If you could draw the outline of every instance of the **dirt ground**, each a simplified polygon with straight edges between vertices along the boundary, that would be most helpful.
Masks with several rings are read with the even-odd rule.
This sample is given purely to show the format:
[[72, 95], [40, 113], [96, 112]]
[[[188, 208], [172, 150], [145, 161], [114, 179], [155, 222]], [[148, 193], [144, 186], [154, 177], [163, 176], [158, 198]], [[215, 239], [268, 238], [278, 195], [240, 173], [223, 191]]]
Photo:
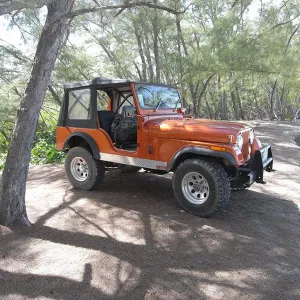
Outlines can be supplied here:
[[28, 229], [8, 229], [0, 226], [0, 299], [181, 299], [300, 299], [300, 163], [300, 147], [295, 144], [292, 134], [300, 130], [300, 125], [293, 123], [280, 123], [254, 122], [257, 131], [263, 142], [270, 142], [273, 147], [276, 172], [266, 174], [267, 185], [254, 184], [248, 191], [232, 193], [230, 202], [225, 210], [210, 219], [199, 218], [182, 211], [174, 201], [170, 174], [163, 177], [142, 173], [127, 176], [117, 171], [108, 172], [104, 182], [97, 191], [83, 192], [72, 189], [65, 176], [62, 166], [56, 165], [31, 167], [26, 197], [29, 217], [34, 226]]

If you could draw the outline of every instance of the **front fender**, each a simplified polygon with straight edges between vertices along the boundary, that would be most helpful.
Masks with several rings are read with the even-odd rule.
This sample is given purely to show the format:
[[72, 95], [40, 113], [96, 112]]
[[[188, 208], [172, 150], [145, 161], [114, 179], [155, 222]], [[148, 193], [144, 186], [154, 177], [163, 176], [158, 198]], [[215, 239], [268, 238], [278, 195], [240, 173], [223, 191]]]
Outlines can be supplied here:
[[191, 146], [190, 147], [186, 147], [182, 149], [175, 153], [170, 162], [167, 168], [168, 173], [169, 172], [173, 169], [176, 164], [176, 162], [182, 155], [189, 154], [193, 154], [205, 156], [222, 158], [226, 159], [229, 163], [231, 165], [236, 165], [237, 163], [234, 157], [231, 153], [219, 151], [217, 151], [206, 148]]

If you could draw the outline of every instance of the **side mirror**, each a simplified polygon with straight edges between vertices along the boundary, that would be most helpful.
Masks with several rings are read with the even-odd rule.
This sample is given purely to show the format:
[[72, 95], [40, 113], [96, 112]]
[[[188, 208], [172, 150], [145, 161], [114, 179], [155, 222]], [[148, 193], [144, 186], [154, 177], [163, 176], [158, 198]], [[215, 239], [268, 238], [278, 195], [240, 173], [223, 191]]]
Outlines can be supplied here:
[[177, 108], [177, 112], [180, 113], [184, 114], [186, 112], [186, 108], [182, 108], [184, 107], [181, 108]]

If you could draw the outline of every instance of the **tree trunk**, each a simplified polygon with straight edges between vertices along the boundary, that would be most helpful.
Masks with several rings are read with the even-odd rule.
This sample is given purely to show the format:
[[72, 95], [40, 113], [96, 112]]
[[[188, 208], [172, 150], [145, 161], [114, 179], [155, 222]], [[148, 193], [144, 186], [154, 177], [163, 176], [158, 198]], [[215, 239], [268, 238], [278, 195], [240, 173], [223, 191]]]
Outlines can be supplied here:
[[276, 115], [275, 110], [274, 99], [275, 93], [277, 86], [277, 77], [276, 79], [273, 86], [270, 97], [270, 117], [271, 121], [277, 118]]
[[239, 94], [238, 87], [236, 87], [236, 94], [238, 102], [238, 104], [240, 111], [240, 116], [242, 120], [245, 120], [245, 118], [243, 110], [242, 102]]
[[260, 109], [259, 106], [256, 94], [256, 90], [254, 93], [254, 97], [257, 110], [259, 118], [261, 119], [259, 120], [263, 120], [263, 117]]
[[280, 112], [280, 117], [281, 121], [285, 121], [286, 118], [285, 113], [285, 99], [284, 101], [285, 93], [285, 83], [284, 81], [283, 86], [281, 92], [281, 94], [279, 98], [280, 111], [281, 113]]
[[154, 72], [152, 62], [150, 51], [150, 46], [148, 36], [146, 31], [145, 33], [145, 40], [146, 46], [143, 42], [143, 48], [145, 49], [145, 53], [148, 65], [149, 74], [149, 78], [152, 83], [154, 80]]
[[[159, 21], [157, 9], [154, 9], [154, 16], [155, 16], [152, 24], [153, 26], [153, 38], [154, 54], [156, 70], [156, 82], [160, 82], [160, 76], [161, 78], [160, 72], [161, 74], [160, 67], [160, 63], [159, 44], [158, 46], [159, 39], [158, 41], [159, 33], [159, 26], [158, 21]], [[156, 4], [157, 4], [157, 0], [152, 1]]]
[[225, 91], [222, 93], [221, 100], [221, 119], [224, 120], [228, 120], [227, 111], [227, 95]]
[[235, 115], [235, 119], [238, 120], [240, 119], [239, 114], [238, 107], [237, 109], [236, 99], [234, 91], [231, 91], [231, 97], [234, 111]]
[[202, 99], [209, 84], [211, 80], [214, 76], [216, 74], [211, 74], [206, 80], [204, 84], [202, 89], [198, 98], [198, 116], [200, 116], [200, 111], [202, 100]]
[[40, 38], [37, 47], [30, 79], [26, 88], [25, 93], [20, 105], [11, 142], [8, 153], [2, 180], [2, 187], [0, 202], [0, 224], [7, 225], [22, 224], [30, 226], [27, 216], [25, 203], [26, 181], [27, 179], [32, 145], [35, 135], [36, 127], [40, 111], [55, 63], [69, 26], [70, 20], [67, 16], [74, 4], [74, 0], [56, 0], [47, 5], [48, 9], [47, 18]]
[[213, 119], [213, 115], [211, 111], [211, 109], [206, 99], [206, 105], [209, 116], [210, 119]]
[[138, 28], [135, 22], [136, 21], [131, 22], [133, 23], [134, 32], [136, 37], [138, 48], [139, 53], [142, 63], [142, 81], [147, 81], [146, 63], [145, 57], [144, 56], [142, 44], [141, 39], [141, 37], [138, 31]]
[[[179, 61], [180, 79], [181, 88], [183, 91], [183, 79], [184, 71], [182, 58], [183, 56], [182, 52], [182, 48], [183, 48], [184, 56], [188, 58], [188, 53], [186, 44], [183, 35], [181, 27], [181, 22], [180, 18], [178, 14], [176, 14], [176, 18], [177, 36], [177, 41], [178, 57]], [[189, 85], [193, 104], [193, 113], [195, 117], [197, 114], [197, 105], [195, 101], [197, 100], [192, 97], [196, 97], [195, 93], [194, 92], [194, 88], [192, 84]], [[184, 106], [186, 106], [187, 105], [186, 101], [183, 102]]]
[[[180, 20], [178, 15], [176, 15], [177, 34], [177, 48], [178, 52], [179, 70], [179, 80], [182, 91], [184, 89], [183, 84], [183, 66], [182, 62], [181, 45], [181, 39], [180, 35], [181, 33]], [[184, 101], [183, 105], [186, 106], [187, 104], [185, 100]]]
[[292, 117], [292, 121], [297, 121], [297, 118], [300, 112], [300, 108], [298, 108], [294, 114], [293, 119]]
[[193, 83], [189, 85], [191, 97], [193, 105], [193, 116], [197, 118], [198, 116], [198, 107], [197, 94], [195, 90], [194, 89]]

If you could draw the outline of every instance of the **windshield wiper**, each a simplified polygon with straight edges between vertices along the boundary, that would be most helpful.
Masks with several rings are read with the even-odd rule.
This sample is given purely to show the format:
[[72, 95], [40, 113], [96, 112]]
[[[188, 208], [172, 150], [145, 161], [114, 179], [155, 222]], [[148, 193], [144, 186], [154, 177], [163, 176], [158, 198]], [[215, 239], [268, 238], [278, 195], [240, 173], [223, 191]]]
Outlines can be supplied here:
[[154, 111], [158, 111], [160, 105], [162, 101], [162, 98], [158, 98], [159, 100], [159, 101]]

